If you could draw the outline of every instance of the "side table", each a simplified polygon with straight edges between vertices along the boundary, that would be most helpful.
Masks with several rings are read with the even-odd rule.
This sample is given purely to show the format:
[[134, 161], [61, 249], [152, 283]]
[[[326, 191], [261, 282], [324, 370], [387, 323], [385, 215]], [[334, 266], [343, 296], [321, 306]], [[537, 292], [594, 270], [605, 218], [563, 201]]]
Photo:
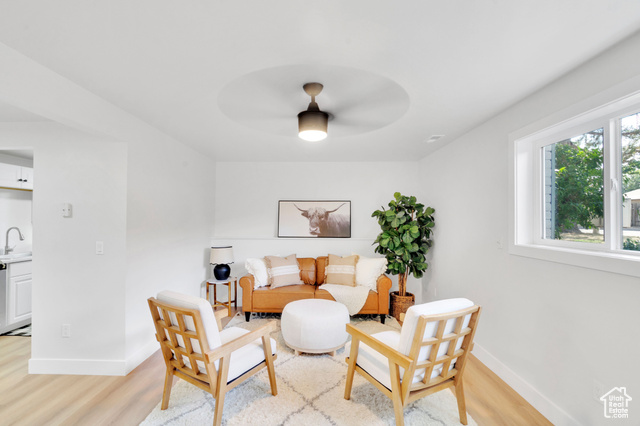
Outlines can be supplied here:
[[[206, 300], [209, 301], [214, 309], [218, 306], [222, 306], [228, 308], [228, 316], [231, 317], [232, 316], [231, 307], [232, 302], [237, 310], [237, 277], [230, 277], [225, 280], [217, 280], [213, 278], [207, 280], [206, 287]], [[217, 285], [223, 285], [227, 286], [228, 290], [228, 297], [227, 302], [218, 301], [217, 296]], [[213, 286], [213, 302], [210, 301], [210, 294], [209, 290], [210, 286]], [[232, 300], [232, 283], [233, 285], [233, 293], [234, 297]]]

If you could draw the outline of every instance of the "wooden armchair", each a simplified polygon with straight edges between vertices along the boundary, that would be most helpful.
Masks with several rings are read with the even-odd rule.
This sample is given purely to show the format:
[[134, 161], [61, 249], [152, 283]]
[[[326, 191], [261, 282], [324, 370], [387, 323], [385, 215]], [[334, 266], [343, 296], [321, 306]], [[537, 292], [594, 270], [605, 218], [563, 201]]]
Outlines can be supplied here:
[[[234, 326], [221, 331], [219, 319], [215, 315], [210, 303], [204, 299], [163, 290], [156, 298], [149, 298], [148, 302], [156, 329], [156, 337], [160, 344], [166, 366], [166, 373], [161, 410], [167, 409], [174, 375], [212, 394], [215, 399], [214, 426], [221, 424], [225, 393], [240, 384], [263, 368], [268, 369], [272, 395], [277, 395], [274, 365], [276, 342], [269, 337], [269, 333], [275, 330], [275, 323], [271, 323], [251, 332]], [[228, 314], [225, 309], [222, 314]]]
[[468, 354], [471, 350], [481, 308], [466, 299], [449, 299], [411, 307], [407, 312], [401, 331], [387, 331], [369, 335], [347, 323], [347, 331], [352, 337], [352, 341], [347, 344], [345, 351], [349, 356], [346, 360], [348, 364], [344, 399], [350, 399], [354, 375], [356, 371], [392, 399], [397, 426], [404, 425], [404, 407], [418, 399], [447, 388], [454, 387], [461, 423], [467, 425], [467, 418], [462, 379]]

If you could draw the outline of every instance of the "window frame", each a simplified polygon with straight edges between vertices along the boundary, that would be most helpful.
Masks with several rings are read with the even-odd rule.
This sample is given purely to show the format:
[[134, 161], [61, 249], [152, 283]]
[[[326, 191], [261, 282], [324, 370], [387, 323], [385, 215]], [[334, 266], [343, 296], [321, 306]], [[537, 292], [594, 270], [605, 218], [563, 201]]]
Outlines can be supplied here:
[[[533, 170], [534, 174], [533, 179], [534, 188], [533, 192], [534, 216], [533, 243], [537, 245], [548, 245], [552, 246], [602, 251], [607, 250], [607, 245], [609, 238], [609, 230], [607, 226], [608, 215], [607, 200], [608, 202], [606, 177], [609, 170], [608, 163], [608, 153], [606, 148], [610, 135], [608, 124], [599, 119], [586, 122], [579, 125], [564, 129], [560, 132], [532, 142], [534, 151], [539, 153], [533, 157]], [[544, 155], [542, 148], [550, 144], [556, 143], [588, 132], [599, 128], [603, 128], [603, 175], [603, 191], [605, 218], [604, 233], [605, 241], [602, 243], [584, 243], [562, 240], [547, 239], [543, 238], [544, 220], [544, 192], [543, 175]], [[536, 203], [539, 207], [535, 208]]]
[[[576, 112], [576, 107], [563, 111], [556, 115], [512, 134], [509, 139], [510, 159], [510, 209], [509, 252], [513, 254], [640, 277], [640, 252], [622, 250], [622, 203], [615, 202], [622, 199], [620, 118], [640, 112], [640, 90], [629, 95], [593, 108]], [[604, 236], [604, 243], [584, 243], [543, 238], [544, 220], [543, 147], [599, 128], [604, 128], [603, 150]]]

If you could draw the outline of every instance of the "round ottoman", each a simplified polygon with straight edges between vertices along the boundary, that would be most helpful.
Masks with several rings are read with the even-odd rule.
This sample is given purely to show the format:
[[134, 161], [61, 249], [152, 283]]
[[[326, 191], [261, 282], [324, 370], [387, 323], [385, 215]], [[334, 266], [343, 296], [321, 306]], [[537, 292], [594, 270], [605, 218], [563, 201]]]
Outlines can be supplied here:
[[311, 353], [323, 353], [330, 352], [335, 356], [335, 351], [346, 343], [348, 336], [345, 325], [351, 320], [346, 306], [334, 301], [319, 299], [306, 299], [288, 303], [283, 309], [281, 317], [281, 330], [285, 343], [291, 348], [295, 350], [296, 355], [302, 352]]

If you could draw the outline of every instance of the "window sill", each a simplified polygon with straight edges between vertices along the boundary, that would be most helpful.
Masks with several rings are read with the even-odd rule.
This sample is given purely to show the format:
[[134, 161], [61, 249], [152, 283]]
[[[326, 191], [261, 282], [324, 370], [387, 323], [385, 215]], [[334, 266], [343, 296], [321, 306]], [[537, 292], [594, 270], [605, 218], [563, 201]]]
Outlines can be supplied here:
[[629, 254], [605, 252], [599, 252], [587, 250], [579, 250], [562, 247], [554, 247], [526, 244], [511, 244], [509, 248], [509, 253], [515, 255], [591, 269], [637, 277], [640, 277], [640, 256], [633, 255]]

